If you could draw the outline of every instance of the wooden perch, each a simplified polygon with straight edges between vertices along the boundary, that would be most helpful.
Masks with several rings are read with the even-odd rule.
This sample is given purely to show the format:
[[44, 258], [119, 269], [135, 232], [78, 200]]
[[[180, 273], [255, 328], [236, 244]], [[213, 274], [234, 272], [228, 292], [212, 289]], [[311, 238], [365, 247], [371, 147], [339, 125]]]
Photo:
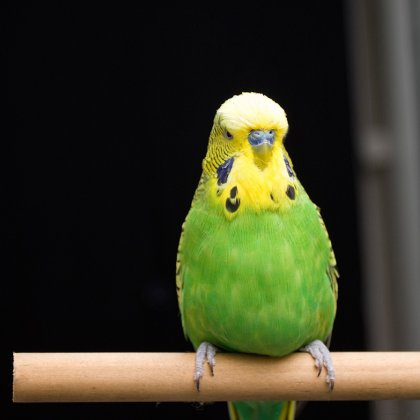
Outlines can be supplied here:
[[193, 401], [262, 400], [370, 400], [393, 399], [420, 399], [420, 352], [361, 352], [357, 353], [332, 353], [336, 374], [335, 389], [330, 393], [325, 380], [325, 371], [318, 377], [312, 358], [307, 353], [296, 353], [283, 358], [274, 358], [250, 355], [219, 353], [216, 357], [215, 377], [211, 377], [210, 370], [206, 367], [199, 393], [195, 388], [193, 380], [194, 353], [14, 353], [14, 402], [126, 402]]

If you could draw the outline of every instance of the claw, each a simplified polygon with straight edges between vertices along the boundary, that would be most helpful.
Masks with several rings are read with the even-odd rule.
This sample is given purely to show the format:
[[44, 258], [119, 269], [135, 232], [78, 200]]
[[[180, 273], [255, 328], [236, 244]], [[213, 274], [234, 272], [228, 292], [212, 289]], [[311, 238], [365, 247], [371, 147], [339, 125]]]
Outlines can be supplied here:
[[199, 373], [196, 372], [194, 376], [194, 380], [196, 388], [196, 389], [199, 393], [200, 389], [200, 381], [202, 377], [202, 373], [201, 372]]
[[319, 377], [322, 371], [322, 365], [317, 362], [315, 364], [318, 369], [317, 377]]
[[206, 361], [209, 365], [212, 377], [214, 375], [215, 361], [215, 356], [217, 348], [210, 343], [206, 342], [202, 342], [197, 349], [196, 352], [195, 369], [194, 380], [197, 391], [200, 391], [200, 382], [203, 376], [204, 365]]
[[215, 360], [216, 351], [217, 351], [216, 347], [210, 344], [208, 344], [207, 347], [207, 352], [206, 357], [207, 355], [207, 361], [209, 365], [211, 371], [211, 375], [214, 376]]
[[315, 362], [315, 365], [318, 369], [318, 377], [322, 371], [322, 368], [325, 367], [327, 372], [326, 381], [329, 387], [329, 390], [332, 391], [334, 387], [335, 379], [335, 372], [330, 353], [328, 349], [324, 343], [319, 340], [315, 340], [309, 344], [299, 350], [301, 351], [310, 353], [313, 358]]

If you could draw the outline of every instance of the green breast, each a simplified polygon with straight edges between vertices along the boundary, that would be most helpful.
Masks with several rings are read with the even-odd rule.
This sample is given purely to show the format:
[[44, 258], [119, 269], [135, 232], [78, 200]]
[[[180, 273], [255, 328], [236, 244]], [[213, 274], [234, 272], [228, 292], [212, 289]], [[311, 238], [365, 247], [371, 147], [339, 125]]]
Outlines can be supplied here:
[[278, 356], [288, 354], [315, 339], [325, 340], [331, 331], [335, 315], [336, 303], [328, 275], [330, 249], [327, 235], [321, 223], [315, 207], [303, 189], [294, 206], [283, 213], [270, 211], [256, 213], [248, 211], [230, 221], [226, 220], [222, 211], [204, 199], [196, 200], [186, 219], [182, 243], [180, 275], [183, 283], [181, 313], [185, 331], [195, 347], [205, 340], [227, 350]]

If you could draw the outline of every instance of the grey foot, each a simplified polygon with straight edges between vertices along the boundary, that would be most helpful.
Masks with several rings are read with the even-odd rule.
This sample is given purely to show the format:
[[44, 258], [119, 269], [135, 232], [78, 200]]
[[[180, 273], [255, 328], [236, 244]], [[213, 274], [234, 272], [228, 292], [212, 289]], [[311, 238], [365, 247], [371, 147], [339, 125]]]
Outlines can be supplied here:
[[212, 376], [214, 376], [215, 356], [217, 349], [215, 346], [210, 343], [206, 342], [202, 342], [199, 346], [196, 351], [195, 368], [194, 381], [198, 392], [200, 389], [200, 381], [203, 376], [204, 367], [205, 361], [209, 364]]
[[326, 382], [328, 383], [330, 391], [332, 391], [334, 387], [335, 377], [335, 372], [330, 353], [327, 347], [322, 341], [318, 340], [314, 340], [314, 341], [300, 349], [300, 351], [310, 353], [315, 361], [315, 365], [318, 369], [318, 377], [322, 371], [322, 368], [325, 367], [327, 372]]

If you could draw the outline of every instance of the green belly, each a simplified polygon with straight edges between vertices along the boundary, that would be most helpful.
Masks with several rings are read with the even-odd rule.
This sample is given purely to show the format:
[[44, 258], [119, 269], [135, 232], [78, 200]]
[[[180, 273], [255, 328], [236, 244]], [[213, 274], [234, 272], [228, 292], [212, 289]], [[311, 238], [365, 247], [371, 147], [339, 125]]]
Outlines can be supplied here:
[[203, 340], [227, 350], [278, 356], [287, 354], [316, 339], [324, 340], [331, 332], [335, 314], [336, 304], [328, 275], [329, 254], [330, 250], [327, 236], [321, 224], [315, 206], [304, 195], [302, 200], [288, 213], [264, 212], [257, 214], [244, 212], [232, 221], [227, 221], [222, 213], [209, 208], [205, 203], [192, 208], [187, 218], [184, 229], [181, 276], [183, 281], [182, 302], [181, 312], [186, 333], [196, 348]]

